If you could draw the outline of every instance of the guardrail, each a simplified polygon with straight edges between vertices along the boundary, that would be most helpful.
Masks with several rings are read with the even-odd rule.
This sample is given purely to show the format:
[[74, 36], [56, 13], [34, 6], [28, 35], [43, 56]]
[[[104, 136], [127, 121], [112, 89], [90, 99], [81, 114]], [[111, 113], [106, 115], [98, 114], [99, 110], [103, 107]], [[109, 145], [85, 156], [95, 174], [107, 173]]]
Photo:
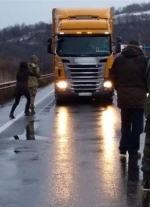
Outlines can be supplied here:
[[[11, 88], [16, 86], [16, 81], [12, 81], [8, 82], [0, 83], [0, 90], [7, 89]], [[39, 79], [44, 79], [54, 76], [54, 73], [50, 73], [52, 74], [48, 74], [42, 75], [43, 76]]]

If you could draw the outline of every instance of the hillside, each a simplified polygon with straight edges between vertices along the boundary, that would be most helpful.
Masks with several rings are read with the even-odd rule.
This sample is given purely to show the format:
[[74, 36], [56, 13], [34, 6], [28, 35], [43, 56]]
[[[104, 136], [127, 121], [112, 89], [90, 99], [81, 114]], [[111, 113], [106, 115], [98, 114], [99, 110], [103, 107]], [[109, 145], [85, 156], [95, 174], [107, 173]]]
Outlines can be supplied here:
[[[18, 68], [19, 62], [22, 60], [29, 61], [29, 57], [33, 54], [37, 55], [39, 59], [40, 68], [41, 68], [43, 74], [54, 72], [52, 70], [51, 56], [47, 53], [47, 39], [50, 35], [51, 37], [51, 32], [50, 25], [46, 24], [47, 23], [40, 22], [40, 23], [33, 25], [16, 25], [12, 27], [7, 27], [0, 31], [0, 82], [7, 81], [11, 79], [15, 79], [16, 72]], [[11, 78], [10, 75], [10, 70], [11, 72]]]
[[149, 36], [150, 30], [150, 2], [146, 3], [143, 3], [139, 4], [133, 3], [135, 4], [127, 5], [126, 7], [120, 8], [116, 10], [113, 7], [112, 9], [114, 13], [114, 31], [116, 36], [121, 36], [124, 44], [128, 43], [129, 40], [134, 39], [138, 40], [141, 44], [146, 45], [150, 45], [150, 40]]
[[150, 30], [150, 11], [146, 11], [148, 12], [138, 13], [125, 13], [117, 15], [114, 16], [114, 31], [116, 36], [121, 36], [124, 44], [125, 43], [126, 44], [130, 39], [134, 39], [139, 40], [142, 44], [146, 45], [150, 45], [150, 40], [149, 36]]

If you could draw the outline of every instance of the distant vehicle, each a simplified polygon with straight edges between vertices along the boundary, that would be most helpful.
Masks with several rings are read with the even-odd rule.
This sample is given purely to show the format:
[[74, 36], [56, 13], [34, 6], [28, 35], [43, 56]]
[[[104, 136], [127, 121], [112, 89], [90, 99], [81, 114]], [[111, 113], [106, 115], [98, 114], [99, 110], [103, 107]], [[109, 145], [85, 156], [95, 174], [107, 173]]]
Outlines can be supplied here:
[[[121, 52], [126, 46], [127, 48], [127, 44], [121, 44]], [[140, 45], [140, 48], [143, 49], [143, 45]]]
[[111, 9], [62, 9], [54, 8], [52, 14], [52, 38], [48, 38], [48, 52], [54, 55], [55, 87], [55, 94], [57, 103], [68, 98], [66, 97], [89, 97], [94, 98], [99, 100], [101, 98], [112, 101], [113, 93], [114, 91], [112, 83], [108, 78], [110, 69], [114, 59], [114, 54], [119, 53], [121, 49], [120, 46], [120, 38], [116, 43], [115, 52], [113, 50], [114, 47], [113, 42], [113, 19]]

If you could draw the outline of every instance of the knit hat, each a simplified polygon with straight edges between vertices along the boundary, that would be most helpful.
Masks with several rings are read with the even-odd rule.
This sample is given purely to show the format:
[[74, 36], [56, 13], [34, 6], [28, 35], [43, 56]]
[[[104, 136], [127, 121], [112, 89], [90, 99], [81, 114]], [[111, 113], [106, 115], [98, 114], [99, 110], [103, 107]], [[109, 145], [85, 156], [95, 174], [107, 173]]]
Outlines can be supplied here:
[[36, 55], [32, 55], [30, 58], [30, 62], [37, 64], [38, 60], [37, 56]]
[[132, 40], [127, 44], [132, 45], [139, 46], [139, 42], [135, 40]]
[[27, 62], [23, 61], [20, 62], [20, 67], [18, 68], [23, 69], [28, 69], [28, 65]]

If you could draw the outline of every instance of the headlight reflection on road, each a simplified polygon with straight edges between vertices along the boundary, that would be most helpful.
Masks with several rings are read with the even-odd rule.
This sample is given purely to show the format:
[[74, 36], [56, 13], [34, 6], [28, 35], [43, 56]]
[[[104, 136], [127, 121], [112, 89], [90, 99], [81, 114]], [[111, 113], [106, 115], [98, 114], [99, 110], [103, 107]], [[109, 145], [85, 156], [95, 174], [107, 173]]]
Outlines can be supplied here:
[[74, 187], [74, 181], [73, 174], [74, 170], [73, 165], [73, 159], [72, 150], [73, 146], [71, 146], [71, 134], [70, 132], [72, 129], [68, 114], [69, 114], [68, 109], [65, 107], [61, 107], [58, 111], [56, 125], [56, 135], [57, 139], [55, 140], [56, 146], [56, 150], [54, 160], [55, 165], [54, 166], [53, 171], [55, 175], [56, 178], [54, 183], [53, 184], [53, 188], [54, 188], [53, 192], [55, 192], [55, 197], [59, 200], [63, 199], [64, 203], [70, 199], [72, 194], [72, 190]]
[[112, 197], [112, 199], [115, 199], [114, 188], [112, 191], [112, 185], [114, 185], [114, 176], [116, 168], [115, 170], [114, 165], [114, 153], [116, 144], [114, 139], [115, 133], [115, 125], [117, 120], [116, 116], [116, 112], [114, 108], [110, 106], [108, 107], [107, 107], [105, 111], [102, 112], [101, 123], [101, 129], [100, 133], [103, 141], [103, 148], [105, 152], [104, 153], [103, 161], [100, 161], [100, 171], [101, 169], [100, 175], [100, 179], [102, 179], [104, 184], [103, 186], [106, 192], [108, 192], [108, 195]]
[[107, 159], [111, 159], [112, 157], [113, 152], [114, 144], [113, 138], [115, 134], [115, 113], [113, 108], [112, 107], [108, 107], [104, 112], [103, 110], [102, 119], [102, 135], [104, 138], [104, 146], [105, 144], [104, 148], [106, 152], [106, 157]]
[[61, 108], [58, 115], [58, 133], [61, 137], [61, 135], [65, 135], [66, 134], [67, 126], [67, 115], [68, 117], [67, 109], [65, 108]]

